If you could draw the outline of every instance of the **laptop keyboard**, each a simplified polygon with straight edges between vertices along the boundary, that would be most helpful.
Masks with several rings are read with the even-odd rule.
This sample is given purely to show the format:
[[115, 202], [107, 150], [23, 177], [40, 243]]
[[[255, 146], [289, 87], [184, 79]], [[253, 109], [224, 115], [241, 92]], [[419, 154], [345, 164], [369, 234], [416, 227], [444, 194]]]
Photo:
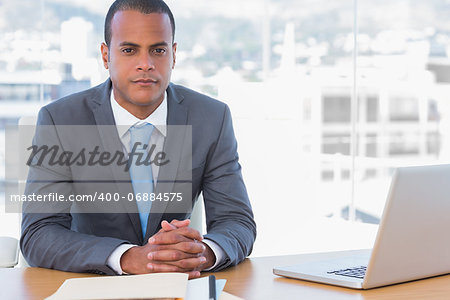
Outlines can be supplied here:
[[358, 267], [354, 267], [350, 268], [327, 272], [328, 274], [332, 274], [345, 276], [363, 279], [364, 278], [367, 267], [365, 266], [360, 266]]

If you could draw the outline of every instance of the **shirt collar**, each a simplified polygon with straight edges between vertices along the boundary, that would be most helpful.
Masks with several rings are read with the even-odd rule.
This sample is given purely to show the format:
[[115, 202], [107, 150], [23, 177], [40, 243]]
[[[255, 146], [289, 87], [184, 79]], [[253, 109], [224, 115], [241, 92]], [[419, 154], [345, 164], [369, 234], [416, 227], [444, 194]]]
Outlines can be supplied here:
[[126, 133], [130, 127], [137, 124], [148, 123], [154, 125], [157, 130], [164, 136], [166, 136], [167, 114], [167, 92], [164, 92], [164, 98], [160, 105], [156, 109], [153, 113], [143, 120], [139, 119], [133, 115], [124, 108], [118, 104], [114, 97], [113, 91], [111, 88], [111, 93], [110, 100], [114, 118], [115, 120], [119, 136], [122, 138]]

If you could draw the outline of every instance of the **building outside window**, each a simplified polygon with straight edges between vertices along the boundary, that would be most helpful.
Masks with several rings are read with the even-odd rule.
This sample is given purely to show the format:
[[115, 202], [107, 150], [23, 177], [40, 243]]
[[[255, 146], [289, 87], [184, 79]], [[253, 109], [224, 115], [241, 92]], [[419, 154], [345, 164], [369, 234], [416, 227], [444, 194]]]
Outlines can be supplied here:
[[[387, 1], [348, 0], [332, 2], [321, 0], [251, 0], [247, 1], [167, 0], [176, 18], [177, 64], [172, 81], [206, 93], [227, 103], [231, 108], [243, 172], [259, 229], [254, 255], [288, 254], [349, 247], [370, 246], [377, 228], [379, 222], [393, 171], [399, 166], [447, 163], [450, 156], [450, 2], [446, 0], [421, 1], [413, 0]], [[20, 117], [36, 115], [41, 106], [69, 94], [98, 84], [106, 79], [108, 74], [103, 68], [99, 51], [103, 36], [104, 16], [112, 1], [58, 0], [4, 0], [0, 5], [0, 159], [1, 235], [19, 235], [18, 216], [4, 213], [5, 167], [5, 127], [19, 123]], [[284, 244], [284, 251], [273, 244]]]

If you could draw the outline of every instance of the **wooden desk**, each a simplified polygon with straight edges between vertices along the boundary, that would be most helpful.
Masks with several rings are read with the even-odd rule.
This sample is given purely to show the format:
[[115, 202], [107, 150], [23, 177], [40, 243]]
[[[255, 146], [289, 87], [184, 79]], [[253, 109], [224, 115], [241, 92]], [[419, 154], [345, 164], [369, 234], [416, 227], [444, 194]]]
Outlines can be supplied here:
[[[225, 291], [249, 300], [254, 299], [331, 299], [335, 300], [354, 299], [362, 300], [371, 299], [381, 300], [386, 299], [450, 299], [450, 275], [443, 276], [380, 288], [365, 291], [361, 291], [279, 277], [272, 273], [273, 266], [285, 265], [303, 262], [307, 256], [294, 255], [290, 256], [264, 257], [247, 259], [239, 265], [224, 271], [214, 273], [218, 279], [227, 279]], [[91, 274], [78, 274], [38, 268], [17, 268], [15, 269], [0, 269], [0, 299], [42, 299], [56, 291], [67, 278], [96, 276]], [[334, 257], [341, 254], [309, 254], [310, 258], [319, 259], [325, 257]]]

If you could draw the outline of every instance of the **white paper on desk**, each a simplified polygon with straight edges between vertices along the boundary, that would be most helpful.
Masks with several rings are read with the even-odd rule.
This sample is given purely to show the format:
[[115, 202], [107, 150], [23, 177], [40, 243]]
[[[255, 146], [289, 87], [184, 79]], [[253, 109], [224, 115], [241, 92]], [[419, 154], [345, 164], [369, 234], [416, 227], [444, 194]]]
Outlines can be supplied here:
[[[188, 281], [187, 287], [186, 298], [183, 300], [209, 300], [209, 277], [201, 277], [203, 278], [193, 279]], [[226, 283], [226, 279], [220, 279], [216, 281], [216, 299], [218, 299]]]
[[216, 281], [216, 299], [219, 299], [222, 292], [225, 286], [226, 282], [226, 280], [224, 279], [219, 279], [217, 280]]
[[222, 292], [219, 298], [217, 299], [222, 300], [245, 300], [243, 299], [233, 295], [226, 292]]
[[159, 298], [184, 298], [186, 294], [188, 275], [183, 273], [156, 273], [152, 274], [119, 276], [110, 276], [67, 279], [56, 292], [45, 300], [74, 299], [137, 299], [148, 298], [152, 299]]

